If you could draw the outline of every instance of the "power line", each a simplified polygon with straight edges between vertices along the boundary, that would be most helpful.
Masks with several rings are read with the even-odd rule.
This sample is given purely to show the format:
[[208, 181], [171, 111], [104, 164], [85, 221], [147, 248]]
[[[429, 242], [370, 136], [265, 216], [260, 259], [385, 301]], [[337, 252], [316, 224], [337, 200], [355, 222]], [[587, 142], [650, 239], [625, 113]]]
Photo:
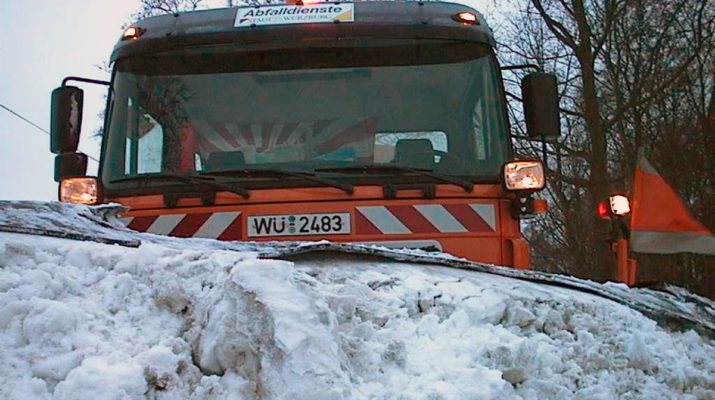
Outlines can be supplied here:
[[12, 114], [45, 133], [50, 136], [50, 132], [49, 132], [43, 128], [26, 118], [14, 111], [0, 103], [0, 107], [1, 107]]
[[[50, 135], [50, 132], [35, 123], [16, 112], [11, 109], [0, 103], [0, 108], [4, 109], [13, 115], [29, 124], [48, 135]], [[90, 155], [87, 155], [88, 157], [89, 158], [98, 163], [99, 163], [99, 160], [94, 157]]]

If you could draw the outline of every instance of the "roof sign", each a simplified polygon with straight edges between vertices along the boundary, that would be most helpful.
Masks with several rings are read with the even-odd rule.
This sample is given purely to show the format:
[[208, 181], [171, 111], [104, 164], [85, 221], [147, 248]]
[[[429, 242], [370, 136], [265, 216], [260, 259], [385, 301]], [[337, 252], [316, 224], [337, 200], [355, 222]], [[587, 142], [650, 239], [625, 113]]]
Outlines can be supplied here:
[[323, 4], [303, 5], [287, 5], [238, 8], [234, 24], [234, 27], [242, 27], [293, 24], [316, 23], [347, 22], [354, 22], [354, 7], [353, 3], [332, 4], [328, 3]]

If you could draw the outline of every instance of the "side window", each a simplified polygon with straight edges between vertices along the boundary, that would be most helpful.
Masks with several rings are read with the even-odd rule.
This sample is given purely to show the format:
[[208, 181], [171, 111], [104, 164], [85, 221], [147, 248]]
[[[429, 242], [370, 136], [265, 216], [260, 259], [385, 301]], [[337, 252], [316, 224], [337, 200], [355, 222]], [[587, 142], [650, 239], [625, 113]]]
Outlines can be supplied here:
[[126, 128], [126, 132], [124, 148], [125, 157], [124, 174], [128, 175], [140, 173], [150, 173], [161, 172], [163, 143], [164, 135], [163, 127], [143, 108], [137, 105], [135, 100], [131, 97], [127, 97]]
[[138, 138], [138, 173], [150, 173], [161, 172], [163, 141], [164, 132], [162, 126], [149, 114], [139, 107], [137, 130]]
[[[445, 132], [439, 131], [430, 131], [428, 132], [383, 132], [375, 134], [375, 140], [373, 158], [373, 162], [378, 163], [389, 163], [395, 160], [396, 155], [395, 152], [398, 142], [402, 140], [412, 140], [425, 139], [430, 141], [434, 151], [443, 152], [448, 152], [447, 136]], [[434, 162], [439, 162], [441, 157], [437, 153], [434, 156]]]
[[487, 148], [488, 144], [487, 137], [487, 128], [485, 125], [485, 114], [487, 114], [484, 109], [484, 102], [482, 98], [479, 98], [476, 103], [472, 113], [472, 127], [474, 135], [475, 147], [475, 152], [478, 160], [483, 161], [487, 159]]
[[133, 126], [132, 122], [135, 113], [134, 104], [135, 102], [132, 97], [128, 97], [124, 105], [125, 106], [122, 121], [120, 126], [125, 127], [125, 139], [124, 148], [125, 156], [124, 173], [125, 175], [136, 174], [136, 163], [135, 150], [137, 146], [135, 130], [131, 128]]
[[496, 68], [489, 68], [490, 64], [482, 63], [477, 66], [476, 75], [479, 85], [479, 91], [475, 92], [477, 96], [471, 115], [471, 128], [473, 132], [474, 147], [477, 161], [493, 163], [495, 159], [500, 161], [504, 147], [504, 143], [507, 139], [506, 130], [503, 117], [503, 107], [498, 88], [499, 77]]

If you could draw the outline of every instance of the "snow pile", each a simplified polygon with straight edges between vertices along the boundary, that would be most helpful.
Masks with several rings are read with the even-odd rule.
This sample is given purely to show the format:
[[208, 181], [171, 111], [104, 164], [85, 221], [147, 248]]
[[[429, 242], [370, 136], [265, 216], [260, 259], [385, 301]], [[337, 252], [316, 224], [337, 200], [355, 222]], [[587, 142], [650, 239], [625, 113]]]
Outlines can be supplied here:
[[412, 399], [690, 399], [715, 399], [715, 348], [711, 337], [700, 336], [693, 331], [669, 332], [634, 310], [589, 294], [477, 272], [351, 256], [305, 256], [293, 262], [259, 259], [256, 252], [190, 248], [147, 242], [136, 248], [0, 232], [0, 398], [7, 399]]
[[193, 249], [205, 252], [212, 250], [228, 250], [257, 253], [260, 258], [283, 258], [312, 253], [336, 252], [357, 255], [377, 256], [414, 263], [443, 265], [529, 281], [572, 288], [606, 298], [628, 306], [666, 326], [691, 327], [702, 333], [711, 334], [715, 329], [715, 302], [693, 295], [682, 289], [666, 285], [661, 291], [644, 288], [631, 289], [621, 284], [603, 284], [568, 276], [501, 267], [471, 261], [444, 253], [433, 253], [410, 249], [389, 249], [385, 247], [326, 242], [229, 242], [195, 238], [178, 240], [164, 236], [137, 232], [128, 229], [117, 219], [126, 208], [118, 204], [87, 206], [53, 202], [23, 201], [0, 201], [0, 232], [25, 233], [29, 234], [135, 247], [143, 243], [152, 243], [175, 249]]

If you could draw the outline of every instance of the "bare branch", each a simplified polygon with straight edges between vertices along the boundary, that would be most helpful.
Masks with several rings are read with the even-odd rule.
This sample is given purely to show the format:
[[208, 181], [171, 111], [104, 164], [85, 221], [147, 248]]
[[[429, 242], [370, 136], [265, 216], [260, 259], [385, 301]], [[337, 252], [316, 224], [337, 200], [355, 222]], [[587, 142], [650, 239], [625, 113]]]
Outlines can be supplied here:
[[563, 24], [551, 18], [546, 11], [543, 6], [541, 0], [531, 0], [532, 4], [535, 6], [543, 20], [546, 24], [549, 29], [560, 41], [568, 46], [576, 51], [577, 45], [573, 37]]

